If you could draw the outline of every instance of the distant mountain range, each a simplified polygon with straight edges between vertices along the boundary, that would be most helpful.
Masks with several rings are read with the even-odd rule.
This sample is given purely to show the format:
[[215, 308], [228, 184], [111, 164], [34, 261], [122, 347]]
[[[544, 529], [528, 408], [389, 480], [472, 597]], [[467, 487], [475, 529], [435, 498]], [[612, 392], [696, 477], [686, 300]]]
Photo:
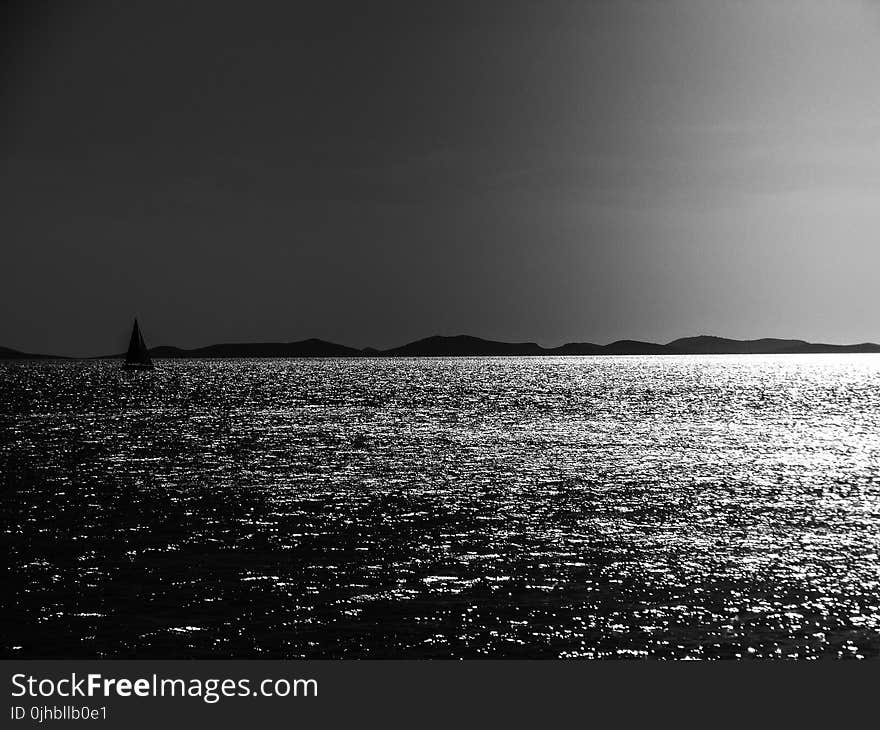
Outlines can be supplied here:
[[[359, 349], [317, 339], [310, 339], [286, 343], [235, 343], [219, 344], [188, 350], [170, 346], [159, 346], [149, 350], [153, 358], [230, 358], [253, 357], [371, 357], [394, 356], [416, 357], [461, 356], [611, 355], [793, 354], [830, 353], [879, 353], [880, 345], [872, 343], [845, 345], [811, 343], [801, 340], [767, 338], [754, 340], [737, 340], [705, 335], [678, 339], [665, 344], [620, 339], [605, 346], [592, 343], [569, 343], [548, 349], [532, 342], [511, 343], [495, 341], [464, 335], [454, 336], [433, 336], [398, 347], [385, 350], [371, 348]], [[28, 359], [53, 357], [27, 353], [0, 347], [0, 359]], [[124, 357], [120, 354], [106, 357]]]

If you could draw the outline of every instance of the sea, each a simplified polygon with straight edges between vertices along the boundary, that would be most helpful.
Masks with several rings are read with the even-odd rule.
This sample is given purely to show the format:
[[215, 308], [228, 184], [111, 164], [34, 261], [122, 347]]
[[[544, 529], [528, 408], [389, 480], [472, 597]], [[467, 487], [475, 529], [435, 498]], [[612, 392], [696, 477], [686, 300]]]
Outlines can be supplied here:
[[9, 658], [378, 658], [861, 659], [880, 655], [880, 355], [826, 355], [160, 360], [154, 372], [126, 372], [116, 360], [0, 362], [0, 504], [7, 569], [2, 597], [2, 653]]

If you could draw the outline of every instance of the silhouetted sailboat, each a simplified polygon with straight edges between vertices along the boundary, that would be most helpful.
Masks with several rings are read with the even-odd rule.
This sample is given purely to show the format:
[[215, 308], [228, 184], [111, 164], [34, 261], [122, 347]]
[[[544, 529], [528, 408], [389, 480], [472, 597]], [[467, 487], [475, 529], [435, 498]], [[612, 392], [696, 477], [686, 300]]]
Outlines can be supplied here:
[[137, 319], [135, 318], [125, 362], [123, 367], [127, 369], [154, 369], [154, 365], [151, 360], [146, 346], [138, 325]]

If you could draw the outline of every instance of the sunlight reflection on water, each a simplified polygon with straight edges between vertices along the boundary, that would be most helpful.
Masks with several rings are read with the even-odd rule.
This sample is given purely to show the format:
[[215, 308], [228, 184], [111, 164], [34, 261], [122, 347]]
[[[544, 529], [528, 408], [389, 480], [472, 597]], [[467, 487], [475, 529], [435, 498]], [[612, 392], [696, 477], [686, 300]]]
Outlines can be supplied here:
[[124, 656], [421, 657], [425, 656], [752, 657], [878, 656], [880, 644], [880, 357], [869, 355], [163, 361], [155, 373], [122, 373], [114, 362], [0, 363], [2, 502], [13, 589], [4, 595], [4, 653], [28, 656]]

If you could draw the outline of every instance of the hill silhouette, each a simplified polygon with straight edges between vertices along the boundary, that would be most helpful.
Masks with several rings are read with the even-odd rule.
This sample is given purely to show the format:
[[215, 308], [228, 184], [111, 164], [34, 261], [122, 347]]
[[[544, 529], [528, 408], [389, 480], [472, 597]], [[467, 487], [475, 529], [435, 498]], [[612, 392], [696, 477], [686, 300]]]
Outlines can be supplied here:
[[812, 343], [802, 340], [766, 338], [753, 340], [735, 340], [714, 336], [702, 335], [697, 337], [681, 338], [665, 345], [672, 353], [691, 354], [800, 354], [846, 352], [880, 352], [880, 346], [873, 343], [864, 343], [852, 345], [835, 345], [820, 343]]
[[58, 356], [21, 352], [10, 348], [0, 347], [0, 359], [52, 359]]
[[361, 350], [313, 338], [305, 340], [285, 343], [276, 342], [264, 343], [233, 343], [217, 344], [189, 350], [168, 346], [160, 346], [149, 350], [151, 357], [180, 358], [198, 358], [229, 357], [233, 358], [252, 357], [344, 357], [359, 356], [363, 354]]
[[380, 354], [391, 356], [477, 356], [536, 355], [547, 354], [547, 350], [534, 343], [508, 343], [482, 339], [477, 337], [462, 335], [449, 337], [438, 335], [412, 342], [402, 346], [383, 351]]

